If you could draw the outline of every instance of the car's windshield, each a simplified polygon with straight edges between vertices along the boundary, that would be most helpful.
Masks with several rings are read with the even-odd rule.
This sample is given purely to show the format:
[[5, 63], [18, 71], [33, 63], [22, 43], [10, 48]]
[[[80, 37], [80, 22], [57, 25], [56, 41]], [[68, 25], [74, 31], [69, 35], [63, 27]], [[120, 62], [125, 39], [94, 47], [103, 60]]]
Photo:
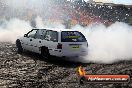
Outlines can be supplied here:
[[62, 31], [61, 36], [61, 42], [86, 42], [86, 39], [82, 33], [77, 31]]

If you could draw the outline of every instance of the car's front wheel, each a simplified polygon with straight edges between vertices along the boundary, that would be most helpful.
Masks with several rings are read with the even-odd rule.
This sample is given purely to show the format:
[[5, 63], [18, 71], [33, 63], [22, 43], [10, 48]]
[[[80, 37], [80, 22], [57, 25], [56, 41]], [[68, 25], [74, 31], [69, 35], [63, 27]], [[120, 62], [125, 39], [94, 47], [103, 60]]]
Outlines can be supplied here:
[[50, 54], [48, 48], [46, 47], [42, 47], [41, 50], [41, 54], [42, 58], [48, 59], [49, 57], [50, 59]]
[[22, 48], [20, 40], [16, 40], [16, 43], [17, 51], [20, 55], [23, 51], [23, 48]]

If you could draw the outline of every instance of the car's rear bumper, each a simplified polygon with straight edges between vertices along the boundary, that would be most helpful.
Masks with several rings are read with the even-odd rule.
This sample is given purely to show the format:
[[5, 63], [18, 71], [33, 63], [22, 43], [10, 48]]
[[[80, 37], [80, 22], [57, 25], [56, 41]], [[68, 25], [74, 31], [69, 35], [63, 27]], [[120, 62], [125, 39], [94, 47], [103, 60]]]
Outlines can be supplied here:
[[59, 50], [57, 51], [53, 51], [55, 52], [50, 54], [58, 57], [72, 57], [81, 56], [85, 56], [89, 53], [86, 51], [75, 52], [71, 52]]

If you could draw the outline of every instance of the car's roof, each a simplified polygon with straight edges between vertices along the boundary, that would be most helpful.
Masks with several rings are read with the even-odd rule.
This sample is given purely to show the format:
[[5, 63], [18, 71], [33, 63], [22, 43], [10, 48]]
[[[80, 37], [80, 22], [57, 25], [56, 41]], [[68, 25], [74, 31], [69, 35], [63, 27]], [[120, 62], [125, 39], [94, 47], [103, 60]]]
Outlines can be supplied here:
[[37, 29], [38, 28], [32, 30], [50, 30], [59, 32], [64, 31], [74, 31], [76, 30], [70, 29], [66, 29], [54, 28], [45, 28]]

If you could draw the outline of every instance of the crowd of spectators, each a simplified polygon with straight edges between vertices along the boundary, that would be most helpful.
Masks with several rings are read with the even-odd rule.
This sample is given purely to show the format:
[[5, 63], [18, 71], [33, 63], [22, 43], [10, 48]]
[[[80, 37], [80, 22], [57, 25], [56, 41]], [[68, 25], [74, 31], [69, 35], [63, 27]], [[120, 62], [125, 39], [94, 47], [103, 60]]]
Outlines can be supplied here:
[[[63, 24], [68, 28], [77, 24], [84, 26], [87, 26], [92, 23], [103, 23], [107, 25], [109, 25], [112, 23], [117, 22], [115, 21], [130, 23], [128, 24], [132, 24], [132, 4], [131, 6], [115, 4], [106, 4], [90, 3], [86, 2], [83, 0], [83, 2], [80, 0], [81, 1], [71, 0], [53, 0], [54, 2], [55, 3], [49, 6], [51, 7], [45, 11], [44, 7], [43, 9], [42, 7], [43, 11], [39, 11], [38, 9], [34, 10], [35, 9], [25, 9], [24, 11], [11, 9], [7, 6], [0, 3], [1, 7], [0, 10], [1, 18], [9, 18], [9, 19], [14, 17], [26, 20], [30, 20], [34, 26], [35, 24], [34, 20], [37, 16], [41, 16], [43, 20], [49, 20], [52, 22], [58, 22]], [[7, 14], [8, 13], [10, 14]]]
[[83, 7], [82, 5], [82, 9], [86, 11], [86, 13], [91, 15], [92, 16], [98, 17], [104, 21], [104, 23], [107, 22], [111, 22], [109, 23], [113, 22], [112, 23], [117, 21], [121, 22], [125, 22], [128, 23], [128, 22], [132, 17], [132, 6], [121, 5], [117, 4], [119, 5], [114, 4], [108, 5], [103, 4], [105, 5], [93, 4], [86, 3]]
[[100, 22], [105, 24], [108, 25], [117, 21], [121, 22], [125, 22], [131, 24], [132, 24], [131, 22], [132, 18], [132, 6], [130, 5], [131, 6], [126, 5], [114, 4], [110, 3], [105, 4], [101, 3], [103, 4], [82, 2], [72, 2], [66, 1], [68, 2], [65, 2], [59, 5], [59, 9], [56, 9], [58, 10], [54, 12], [58, 12], [59, 11], [62, 15], [63, 13], [63, 16], [59, 14], [55, 14], [58, 16], [61, 16], [63, 19], [65, 23], [66, 21], [66, 24], [74, 25], [79, 24], [83, 26], [86, 26], [90, 24], [95, 22], [99, 23]]

